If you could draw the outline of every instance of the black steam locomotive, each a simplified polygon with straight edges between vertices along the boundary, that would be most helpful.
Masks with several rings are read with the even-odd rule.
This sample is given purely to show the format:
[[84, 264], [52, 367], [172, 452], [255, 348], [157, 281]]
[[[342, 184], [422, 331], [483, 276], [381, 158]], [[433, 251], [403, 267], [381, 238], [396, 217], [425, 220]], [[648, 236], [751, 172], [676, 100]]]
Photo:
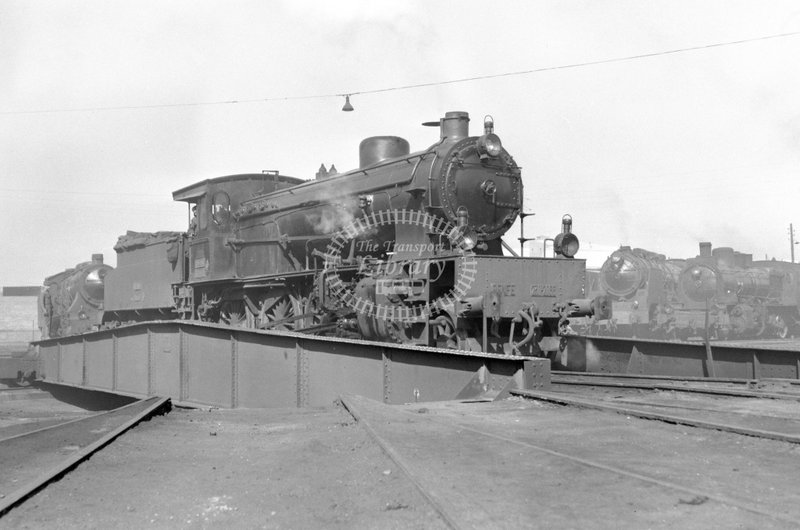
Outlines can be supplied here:
[[113, 268], [104, 264], [102, 254], [93, 254], [91, 261], [81, 263], [72, 268], [46, 278], [38, 299], [38, 319], [42, 339], [77, 334], [98, 329], [102, 322], [104, 303], [104, 288], [105, 278]]
[[684, 312], [690, 316], [693, 327], [704, 327], [706, 311], [708, 315], [710, 332], [721, 338], [777, 337], [784, 338], [796, 333], [800, 324], [800, 265], [779, 261], [752, 261], [752, 255], [735, 251], [727, 246], [713, 249], [710, 242], [700, 243], [700, 255], [688, 260], [680, 275], [679, 288]]
[[540, 355], [556, 350], [570, 315], [597, 313], [607, 317], [605, 299], [585, 299], [585, 261], [572, 259], [580, 246], [567, 215], [555, 240], [556, 258], [524, 258], [503, 256], [503, 247], [514, 253], [500, 238], [519, 217], [523, 195], [521, 171], [494, 132], [492, 120], [487, 117], [482, 136], [469, 136], [467, 113], [450, 111], [443, 119], [423, 125], [440, 127], [440, 139], [426, 150], [411, 153], [407, 140], [392, 136], [369, 137], [360, 144], [360, 168], [340, 174], [321, 168], [315, 180], [305, 181], [272, 172], [229, 176], [206, 180], [174, 192], [173, 199], [186, 202], [195, 213], [188, 232], [128, 233], [117, 241], [118, 267], [106, 277], [105, 324], [112, 327], [130, 321], [170, 318], [195, 319], [257, 329], [289, 330], [510, 354]]
[[608, 296], [612, 306], [613, 318], [605, 320], [594, 319], [585, 331], [589, 333], [604, 333], [622, 336], [681, 339], [704, 335], [707, 315], [710, 336], [719, 339], [770, 338], [785, 338], [798, 332], [800, 325], [800, 284], [800, 265], [778, 261], [753, 262], [752, 255], [737, 252], [727, 247], [712, 249], [709, 242], [700, 243], [700, 255], [687, 260], [667, 259], [663, 255], [640, 249], [620, 248], [607, 259], [600, 271], [596, 290], [590, 290], [590, 294]]
[[673, 312], [674, 308], [679, 305], [676, 289], [679, 275], [684, 265], [684, 260], [667, 259], [665, 255], [638, 248], [623, 246], [611, 254], [603, 264], [598, 276], [596, 295], [606, 294], [612, 306], [613, 318], [602, 323], [606, 331], [614, 335], [645, 337], [665, 337], [673, 334], [675, 323]]

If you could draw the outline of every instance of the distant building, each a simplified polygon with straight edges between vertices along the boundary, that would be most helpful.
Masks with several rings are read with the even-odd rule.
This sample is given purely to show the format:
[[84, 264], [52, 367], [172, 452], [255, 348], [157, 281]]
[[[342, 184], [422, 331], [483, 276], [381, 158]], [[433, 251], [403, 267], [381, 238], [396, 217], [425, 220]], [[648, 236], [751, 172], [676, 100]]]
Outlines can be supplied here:
[[40, 287], [4, 287], [2, 291], [4, 296], [0, 296], [0, 356], [5, 356], [27, 351], [29, 342], [40, 339], [40, 331], [37, 324], [38, 314], [37, 304]]

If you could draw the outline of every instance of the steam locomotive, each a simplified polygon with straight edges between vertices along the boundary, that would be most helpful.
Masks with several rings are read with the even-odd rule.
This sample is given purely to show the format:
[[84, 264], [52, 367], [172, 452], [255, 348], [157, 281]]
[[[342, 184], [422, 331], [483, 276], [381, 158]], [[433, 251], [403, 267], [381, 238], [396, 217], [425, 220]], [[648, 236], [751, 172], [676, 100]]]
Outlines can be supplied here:
[[683, 339], [705, 334], [706, 314], [711, 338], [785, 338], [798, 331], [800, 296], [800, 265], [777, 261], [753, 262], [752, 255], [737, 252], [727, 247], [712, 249], [711, 243], [702, 242], [699, 256], [687, 260], [667, 259], [663, 255], [640, 249], [620, 248], [607, 259], [600, 272], [595, 295], [608, 294], [614, 317], [607, 320], [594, 320], [587, 328], [587, 333], [605, 333], [622, 336]]
[[467, 112], [448, 112], [441, 120], [422, 124], [439, 127], [439, 140], [425, 150], [411, 153], [407, 140], [394, 136], [369, 137], [360, 143], [360, 168], [340, 174], [322, 165], [315, 180], [305, 181], [273, 171], [208, 179], [173, 192], [173, 200], [185, 202], [195, 215], [187, 232], [127, 233], [116, 242], [117, 267], [106, 276], [103, 326], [117, 326], [133, 321], [173, 318], [191, 319], [257, 329], [287, 330], [509, 354], [544, 355], [557, 350], [571, 315], [609, 316], [605, 298], [585, 298], [585, 261], [573, 258], [580, 247], [569, 216], [563, 217], [561, 233], [554, 238], [556, 258], [527, 258], [503, 256], [503, 248], [514, 254], [501, 238], [519, 216], [523, 197], [521, 171], [494, 131], [493, 119], [486, 117], [482, 136], [470, 136]]
[[102, 322], [104, 303], [104, 288], [105, 278], [114, 268], [104, 264], [102, 254], [93, 254], [91, 261], [81, 263], [72, 268], [46, 278], [38, 298], [38, 320], [42, 339], [77, 334], [98, 329]]
[[598, 276], [598, 292], [607, 294], [611, 303], [614, 318], [603, 323], [607, 331], [616, 335], [646, 337], [668, 336], [673, 333], [675, 322], [673, 315], [674, 308], [679, 305], [676, 288], [679, 275], [684, 265], [684, 260], [667, 259], [665, 255], [638, 248], [623, 246], [611, 254], [602, 266]]
[[[708, 313], [710, 331], [720, 338], [774, 337], [785, 338], [797, 332], [800, 321], [798, 310], [800, 303], [800, 265], [778, 261], [753, 261], [751, 254], [739, 253], [728, 247], [712, 248], [711, 243], [702, 242], [698, 256], [687, 261], [679, 280], [679, 290], [683, 303], [684, 312], [703, 315], [702, 325], [705, 326], [705, 314]], [[699, 319], [694, 317], [695, 326]]]

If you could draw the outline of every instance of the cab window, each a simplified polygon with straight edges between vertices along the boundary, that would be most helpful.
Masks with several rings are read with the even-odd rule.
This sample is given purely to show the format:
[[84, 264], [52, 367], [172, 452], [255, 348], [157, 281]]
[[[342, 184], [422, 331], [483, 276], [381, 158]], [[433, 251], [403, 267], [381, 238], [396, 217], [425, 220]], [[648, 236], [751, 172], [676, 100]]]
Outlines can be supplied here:
[[230, 221], [231, 213], [230, 199], [227, 193], [222, 191], [219, 191], [213, 195], [211, 203], [211, 220], [218, 229], [227, 229]]

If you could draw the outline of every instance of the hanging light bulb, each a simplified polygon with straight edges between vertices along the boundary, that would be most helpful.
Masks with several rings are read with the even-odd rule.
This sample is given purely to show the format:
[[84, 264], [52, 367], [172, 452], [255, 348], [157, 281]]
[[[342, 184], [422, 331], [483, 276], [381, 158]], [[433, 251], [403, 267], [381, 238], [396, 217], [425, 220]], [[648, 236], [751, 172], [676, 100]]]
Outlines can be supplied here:
[[346, 101], [343, 107], [342, 106], [342, 111], [349, 112], [354, 110], [354, 108], [351, 104], [349, 99], [350, 95], [348, 94], [349, 95], [345, 95], [346, 99]]

